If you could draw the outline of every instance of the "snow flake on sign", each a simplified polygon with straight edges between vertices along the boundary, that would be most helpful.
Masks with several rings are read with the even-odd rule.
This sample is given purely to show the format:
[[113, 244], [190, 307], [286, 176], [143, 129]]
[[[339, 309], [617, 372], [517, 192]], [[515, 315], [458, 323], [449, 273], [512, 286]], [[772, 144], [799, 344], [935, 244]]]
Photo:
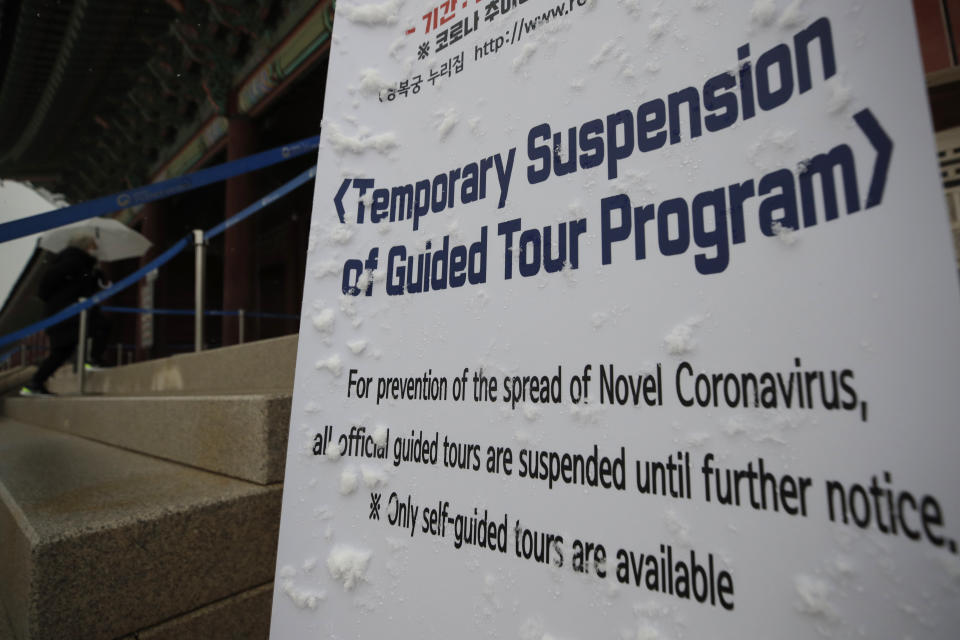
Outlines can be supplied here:
[[523, 403], [522, 408], [522, 412], [526, 420], [532, 422], [537, 420], [540, 416], [541, 411], [536, 405], [529, 403]]
[[315, 278], [319, 279], [333, 275], [338, 275], [340, 266], [335, 260], [325, 260], [315, 264], [311, 269], [311, 273]]
[[368, 269], [363, 271], [357, 280], [356, 287], [361, 292], [365, 292], [374, 280], [374, 273], [372, 269]]
[[478, 137], [483, 136], [483, 132], [481, 128], [481, 118], [478, 116], [471, 118], [467, 121], [468, 127], [473, 135]]
[[784, 245], [791, 246], [797, 243], [798, 239], [795, 229], [791, 227], [782, 225], [780, 221], [775, 221], [771, 227], [777, 237]]
[[691, 352], [695, 346], [695, 342], [693, 338], [694, 329], [702, 322], [702, 318], [698, 317], [693, 317], [684, 322], [677, 325], [663, 338], [668, 352], [672, 355], [682, 355]]
[[575, 422], [586, 425], [598, 425], [600, 422], [600, 414], [602, 410], [599, 405], [569, 404], [569, 412]]
[[378, 425], [375, 429], [372, 435], [373, 442], [379, 447], [387, 446], [388, 431], [387, 427], [383, 425]]
[[328, 459], [332, 461], [335, 461], [340, 459], [342, 455], [342, 451], [340, 445], [335, 441], [330, 441], [325, 450], [325, 454]]
[[665, 514], [665, 526], [674, 539], [679, 545], [690, 548], [692, 544], [689, 525], [679, 517], [675, 510], [669, 508]]
[[346, 343], [351, 352], [355, 355], [360, 355], [366, 350], [368, 343], [366, 340], [356, 340]]
[[391, 87], [390, 83], [382, 77], [377, 69], [371, 68], [366, 68], [361, 71], [360, 83], [357, 87], [362, 94], [372, 96], [379, 96], [382, 91]]
[[960, 557], [953, 555], [945, 555], [937, 553], [935, 556], [947, 578], [949, 586], [956, 592], [960, 588]]
[[832, 573], [843, 578], [848, 578], [853, 576], [856, 572], [855, 565], [850, 557], [843, 555], [838, 555], [833, 561], [830, 569]]
[[648, 24], [648, 32], [651, 40], [656, 41], [661, 39], [668, 32], [671, 21], [670, 17], [661, 14]]
[[636, 636], [637, 640], [662, 640], [664, 637], [659, 630], [659, 629], [648, 622], [645, 622], [640, 625]]
[[398, 146], [398, 142], [395, 134], [390, 132], [372, 135], [368, 129], [362, 128], [356, 137], [351, 137], [344, 134], [336, 124], [331, 122], [325, 122], [325, 140], [337, 154], [349, 153], [358, 154], [371, 150], [386, 154]]
[[636, 603], [633, 607], [633, 611], [638, 620], [636, 634], [624, 635], [625, 638], [636, 638], [636, 640], [659, 640], [667, 638], [683, 637], [683, 622], [678, 619], [675, 609], [655, 601]]
[[454, 128], [459, 121], [459, 115], [455, 107], [451, 107], [443, 111], [438, 111], [434, 114], [437, 122], [436, 127], [439, 134], [440, 140], [444, 140]]
[[[607, 42], [595, 56], [589, 61], [590, 67], [597, 68], [609, 62], [618, 64], [618, 73], [627, 78], [631, 78], [635, 77], [635, 70], [634, 61], [627, 49], [623, 44], [622, 39], [617, 38]], [[637, 87], [635, 94], [639, 96], [643, 94], [645, 90], [644, 84], [640, 83]]]
[[380, 4], [356, 5], [337, 3], [336, 11], [337, 19], [342, 17], [354, 23], [369, 26], [393, 25], [399, 21], [399, 10], [403, 0], [388, 0]]
[[552, 634], [545, 629], [545, 625], [541, 620], [534, 618], [529, 618], [520, 625], [519, 634], [520, 640], [561, 640], [559, 637]]
[[800, 6], [804, 0], [792, 0], [782, 13], [777, 23], [781, 29], [793, 29], [800, 26], [803, 22], [804, 18], [800, 11]]
[[529, 445], [533, 440], [532, 435], [527, 431], [523, 429], [516, 429], [514, 433], [514, 439], [518, 442], [523, 445]]
[[360, 480], [358, 474], [354, 468], [348, 468], [341, 472], [339, 487], [340, 494], [345, 496], [350, 495], [358, 489]]
[[598, 312], [591, 313], [591, 323], [595, 329], [600, 329], [603, 325], [607, 323], [610, 318], [609, 312]]
[[615, 55], [615, 50], [622, 47], [619, 47], [617, 39], [606, 41], [598, 53], [590, 60], [589, 65], [595, 68], [600, 66]]
[[832, 114], [839, 115], [843, 112], [853, 99], [853, 93], [849, 86], [848, 87], [840, 76], [836, 76], [826, 81], [826, 84], [830, 90], [830, 95], [827, 105], [827, 111]]
[[350, 242], [354, 232], [351, 228], [345, 225], [337, 225], [336, 226], [332, 226], [327, 230], [326, 237], [329, 244], [336, 245], [344, 245]]
[[610, 193], [614, 194], [627, 192], [634, 193], [640, 193], [647, 196], [654, 196], [656, 193], [656, 189], [650, 179], [650, 173], [646, 171], [625, 170], [621, 172], [617, 178], [607, 182], [607, 187]]
[[633, 16], [639, 16], [641, 13], [641, 8], [642, 4], [641, 0], [618, 0], [618, 2], [627, 12], [629, 14]]
[[[297, 571], [292, 566], [286, 565], [279, 571], [280, 587], [283, 593], [289, 597], [296, 607], [303, 609], [315, 609], [320, 602], [326, 598], [326, 592], [322, 590], [317, 590], [299, 587], [295, 584], [294, 579], [297, 575]], [[305, 569], [308, 573], [313, 567], [307, 568], [305, 564]]]
[[830, 584], [822, 579], [799, 573], [794, 579], [794, 585], [799, 599], [797, 605], [798, 610], [811, 616], [832, 619], [837, 615], [831, 603], [833, 590]]
[[774, 21], [776, 17], [776, 6], [774, 0], [755, 0], [750, 12], [751, 21], [762, 26], [770, 26]]
[[685, 437], [685, 441], [688, 446], [694, 448], [702, 448], [712, 436], [709, 432], [693, 432], [687, 434]]
[[747, 160], [751, 165], [760, 169], [769, 170], [781, 167], [785, 156], [796, 147], [797, 134], [796, 130], [778, 129], [771, 131], [765, 132], [747, 148]]
[[326, 370], [336, 377], [339, 377], [342, 373], [342, 362], [340, 356], [335, 353], [327, 358], [320, 360], [315, 363], [315, 368], [318, 370]]
[[332, 332], [335, 319], [335, 314], [332, 308], [324, 308], [312, 316], [312, 323], [315, 329], [321, 333], [328, 334]]
[[723, 426], [723, 432], [730, 437], [745, 436], [754, 442], [761, 443], [769, 442], [782, 445], [786, 443], [786, 431], [797, 428], [798, 415], [787, 411], [770, 409], [751, 414], [749, 422], [744, 416], [733, 416], [726, 421]]
[[360, 325], [362, 321], [359, 316], [356, 306], [356, 297], [344, 295], [340, 299], [340, 310], [342, 314], [351, 319], [352, 325], [356, 328]]
[[538, 45], [534, 42], [529, 42], [524, 44], [518, 56], [513, 59], [512, 64], [513, 69], [515, 72], [520, 70], [520, 68], [526, 65], [532, 57], [536, 50]]
[[330, 552], [327, 558], [327, 564], [330, 575], [336, 580], [342, 582], [346, 590], [351, 590], [359, 583], [365, 580], [365, 576], [372, 552], [360, 550], [349, 546], [337, 545]]
[[364, 467], [361, 472], [364, 484], [368, 489], [373, 489], [381, 485], [386, 485], [388, 481], [388, 474], [382, 469], [371, 467]]

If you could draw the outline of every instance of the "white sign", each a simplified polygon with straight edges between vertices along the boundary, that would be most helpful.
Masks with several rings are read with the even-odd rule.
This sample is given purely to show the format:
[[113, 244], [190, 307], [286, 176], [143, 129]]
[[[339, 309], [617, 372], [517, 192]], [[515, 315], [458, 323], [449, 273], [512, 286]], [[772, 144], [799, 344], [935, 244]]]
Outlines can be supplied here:
[[611, 638], [954, 637], [960, 621], [960, 480], [958, 291], [910, 2], [529, 0], [338, 3], [320, 152], [288, 453], [272, 627], [274, 638]]

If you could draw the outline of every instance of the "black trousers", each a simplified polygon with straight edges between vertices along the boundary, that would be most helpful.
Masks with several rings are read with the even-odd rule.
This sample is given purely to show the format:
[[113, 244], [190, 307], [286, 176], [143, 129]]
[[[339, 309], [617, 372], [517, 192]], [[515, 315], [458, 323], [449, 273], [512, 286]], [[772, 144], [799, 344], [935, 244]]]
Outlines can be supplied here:
[[[79, 324], [76, 318], [50, 328], [47, 332], [51, 339], [51, 351], [47, 358], [40, 364], [32, 380], [32, 386], [41, 387], [54, 372], [67, 362], [76, 349], [79, 331]], [[91, 351], [87, 355], [87, 360], [91, 362], [97, 362], [105, 349], [110, 329], [110, 323], [99, 311], [98, 307], [93, 307], [88, 314], [88, 334], [92, 339]]]
[[38, 388], [43, 386], [48, 378], [68, 360], [75, 351], [75, 344], [71, 344], [63, 346], [53, 346], [49, 355], [39, 366], [32, 380], [32, 386]]

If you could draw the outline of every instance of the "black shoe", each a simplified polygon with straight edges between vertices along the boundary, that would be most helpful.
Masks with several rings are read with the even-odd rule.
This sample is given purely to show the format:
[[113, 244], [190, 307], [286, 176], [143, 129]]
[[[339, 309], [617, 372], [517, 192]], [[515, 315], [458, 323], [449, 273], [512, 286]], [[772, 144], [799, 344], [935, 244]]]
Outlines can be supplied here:
[[37, 386], [31, 383], [22, 387], [19, 392], [19, 396], [53, 396], [56, 395], [52, 393], [43, 385]]

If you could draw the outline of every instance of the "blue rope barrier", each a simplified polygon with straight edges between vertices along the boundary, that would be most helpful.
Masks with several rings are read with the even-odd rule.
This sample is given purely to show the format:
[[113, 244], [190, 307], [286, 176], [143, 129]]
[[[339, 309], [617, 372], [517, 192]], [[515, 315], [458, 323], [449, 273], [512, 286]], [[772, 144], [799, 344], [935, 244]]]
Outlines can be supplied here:
[[[133, 307], [113, 306], [101, 306], [101, 310], [105, 312], [137, 314], [165, 315], [194, 316], [196, 311], [192, 309], [153, 309]], [[290, 319], [299, 319], [299, 315], [266, 312], [248, 311], [244, 311], [245, 316], [250, 317]], [[231, 317], [240, 315], [238, 310], [206, 310], [203, 315], [212, 316], [222, 316]]]
[[250, 317], [255, 317], [269, 319], [299, 319], [300, 315], [268, 312], [245, 312], [246, 315]]
[[194, 310], [172, 309], [151, 309], [130, 307], [110, 306], [102, 306], [101, 310], [106, 312], [119, 313], [132, 313], [158, 315], [175, 315], [190, 316], [194, 315]]
[[303, 140], [189, 174], [150, 185], [129, 190], [59, 209], [0, 224], [0, 243], [35, 234], [71, 223], [121, 210], [136, 205], [144, 204], [189, 191], [276, 164], [302, 155], [317, 148], [319, 144], [319, 135]]
[[288, 194], [295, 189], [316, 177], [316, 167], [314, 166], [300, 174], [292, 180], [239, 212], [230, 218], [212, 228], [204, 233], [204, 240], [209, 240], [219, 235], [229, 228], [237, 224], [256, 212]]
[[[96, 305], [134, 284], [150, 272], [164, 265], [194, 241], [190, 233], [146, 265], [106, 289], [101, 291], [82, 302], [74, 303], [55, 314], [20, 330], [0, 337], [1, 348], [68, 319], [91, 307]], [[269, 205], [315, 177], [317, 168], [312, 167], [292, 180], [205, 233], [204, 240], [214, 237], [230, 227]]]

